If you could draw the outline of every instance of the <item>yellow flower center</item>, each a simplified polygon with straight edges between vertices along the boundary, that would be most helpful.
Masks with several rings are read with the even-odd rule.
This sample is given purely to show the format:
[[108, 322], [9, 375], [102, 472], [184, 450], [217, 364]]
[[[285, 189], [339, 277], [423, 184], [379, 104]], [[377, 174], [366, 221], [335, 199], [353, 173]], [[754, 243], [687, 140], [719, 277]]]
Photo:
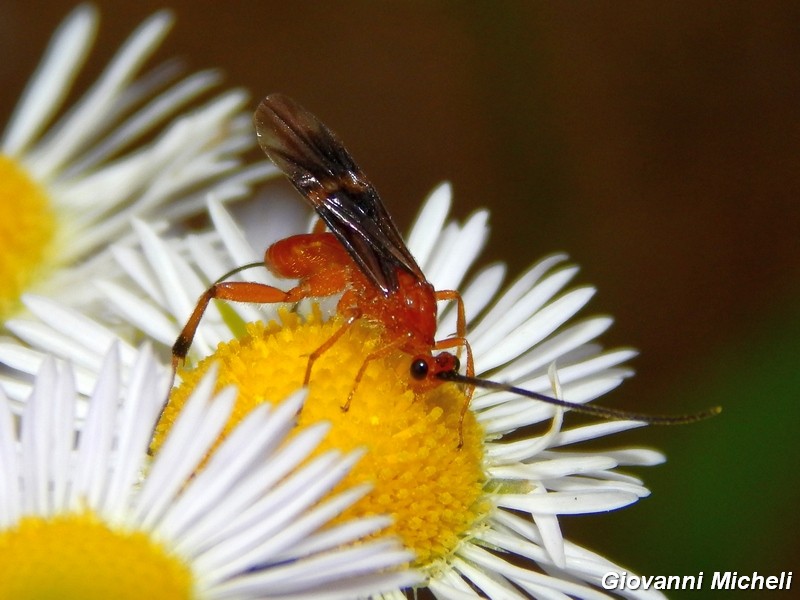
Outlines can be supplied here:
[[11, 529], [0, 531], [0, 598], [20, 600], [136, 600], [148, 598], [169, 600], [191, 598], [192, 582], [191, 573], [184, 563], [169, 555], [144, 532], [116, 532], [90, 512], [49, 518], [25, 517]]
[[56, 231], [56, 218], [45, 191], [32, 179], [18, 162], [6, 156], [0, 155], [0, 318], [4, 320], [19, 307], [21, 294], [41, 275], [52, 251], [51, 245]]
[[[333, 426], [318, 452], [333, 448], [343, 451], [366, 447], [367, 452], [340, 486], [348, 487], [368, 481], [375, 489], [339, 517], [342, 521], [369, 515], [390, 514], [395, 521], [385, 534], [400, 536], [406, 547], [417, 553], [416, 567], [432, 571], [455, 550], [456, 546], [482, 519], [489, 509], [481, 495], [485, 479], [483, 468], [483, 432], [469, 410], [463, 424], [463, 446], [459, 448], [459, 415], [467, 397], [458, 385], [443, 383], [425, 392], [415, 392], [410, 385], [409, 356], [399, 351], [370, 362], [346, 412], [342, 410], [366, 354], [381, 346], [380, 326], [359, 320], [314, 363], [306, 404], [298, 417], [299, 426], [327, 419]], [[220, 364], [219, 387], [236, 383], [240, 392], [227, 432], [260, 402], [279, 402], [302, 386], [309, 355], [331, 337], [343, 324], [337, 317], [324, 323], [316, 312], [307, 320], [286, 311], [281, 313], [282, 324], [250, 323], [244, 338], [219, 345], [214, 355], [201, 362], [194, 370], [182, 372], [182, 385], [175, 389], [158, 429], [154, 445], [159, 446], [191, 391], [214, 360]]]

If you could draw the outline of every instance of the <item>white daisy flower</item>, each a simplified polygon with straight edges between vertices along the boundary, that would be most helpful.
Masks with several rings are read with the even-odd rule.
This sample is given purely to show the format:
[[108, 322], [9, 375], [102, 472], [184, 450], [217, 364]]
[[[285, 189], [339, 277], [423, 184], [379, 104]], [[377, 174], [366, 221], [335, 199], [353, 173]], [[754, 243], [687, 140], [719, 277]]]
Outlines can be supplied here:
[[368, 486], [333, 490], [358, 461], [360, 452], [315, 452], [330, 426], [320, 423], [296, 432], [295, 423], [304, 393], [295, 394], [275, 407], [265, 404], [249, 413], [232, 433], [212, 452], [213, 446], [235, 402], [236, 390], [229, 387], [215, 394], [213, 372], [198, 386], [154, 459], [147, 455], [151, 437], [171, 377], [147, 349], [135, 355], [127, 384], [121, 384], [118, 352], [113, 348], [104, 360], [83, 426], [75, 427], [76, 395], [72, 370], [45, 360], [18, 426], [0, 389], [0, 598], [163, 598], [174, 599], [271, 598], [350, 598], [415, 583], [418, 579], [406, 566], [412, 555], [391, 538], [363, 539], [384, 529], [391, 519], [377, 517], [325, 526], [368, 492]]
[[[560, 409], [509, 393], [477, 389], [463, 425], [463, 447], [459, 448], [459, 416], [467, 396], [459, 386], [444, 383], [428, 393], [413, 393], [408, 384], [408, 356], [399, 352], [370, 362], [348, 412], [340, 410], [366, 353], [380, 340], [372, 324], [359, 321], [315, 362], [308, 399], [299, 418], [302, 423], [324, 419], [334, 423], [326, 447], [345, 451], [364, 446], [368, 452], [346, 480], [352, 485], [373, 481], [376, 489], [345, 513], [354, 517], [388, 513], [395, 519], [389, 530], [417, 555], [414, 566], [426, 574], [426, 586], [439, 598], [604, 598], [600, 580], [605, 573], [623, 570], [606, 559], [563, 539], [558, 517], [616, 510], [649, 494], [639, 478], [619, 472], [618, 467], [656, 465], [665, 459], [659, 452], [638, 448], [603, 450], [569, 449], [573, 445], [644, 425], [633, 421], [600, 422], [563, 428]], [[407, 240], [410, 250], [436, 289], [462, 289], [477, 374], [578, 403], [587, 403], [616, 387], [631, 373], [623, 364], [635, 354], [631, 349], [603, 350], [596, 340], [612, 323], [609, 317], [591, 317], [569, 324], [595, 292], [588, 286], [566, 289], [578, 270], [559, 254], [541, 260], [500, 293], [505, 266], [492, 264], [461, 284], [488, 235], [486, 211], [477, 212], [463, 225], [446, 221], [452, 195], [447, 184], [433, 191]], [[114, 254], [131, 283], [104, 282], [101, 286], [123, 322], [163, 344], [164, 358], [203, 290], [223, 273], [236, 266], [259, 260], [263, 253], [255, 251], [218, 201], [208, 207], [216, 232], [166, 242], [144, 223], [134, 225], [143, 251], [121, 248]], [[237, 409], [245, 412], [268, 397], [284, 398], [302, 385], [309, 355], [342, 326], [341, 317], [323, 318], [324, 310], [305, 300], [294, 313], [273, 305], [212, 304], [201, 324], [189, 355], [192, 361], [212, 353], [220, 367], [220, 381], [236, 383], [240, 391]], [[16, 319], [9, 327], [41, 350], [66, 352], [79, 363], [85, 387], [90, 385], [100, 357], [95, 350], [114, 337], [114, 330], [49, 301], [28, 296], [25, 304], [42, 322]], [[203, 360], [195, 371], [185, 370], [158, 430], [163, 437], [210, 362]], [[28, 373], [41, 362], [41, 354], [0, 345], [0, 361]], [[455, 331], [453, 306], [440, 313], [438, 340]], [[234, 276], [287, 287], [264, 270], [252, 269]], [[654, 593], [637, 590], [629, 595], [648, 598]], [[402, 597], [400, 587], [387, 597]]]
[[31, 291], [84, 307], [95, 290], [84, 283], [98, 273], [107, 274], [111, 261], [104, 247], [129, 235], [131, 218], [139, 217], [177, 220], [201, 209], [209, 190], [224, 199], [245, 194], [250, 183], [275, 170], [265, 164], [243, 169], [238, 155], [254, 143], [249, 116], [240, 112], [247, 98], [243, 91], [226, 92], [188, 111], [186, 107], [219, 82], [219, 72], [203, 71], [176, 81], [181, 68], [177, 61], [168, 62], [142, 75], [142, 67], [171, 27], [172, 16], [160, 11], [140, 25], [109, 63], [102, 75], [76, 103], [65, 110], [63, 105], [91, 47], [99, 17], [91, 5], [83, 5], [74, 10], [57, 30], [39, 67], [28, 84], [0, 140], [0, 312], [2, 322], [20, 310], [20, 295]]

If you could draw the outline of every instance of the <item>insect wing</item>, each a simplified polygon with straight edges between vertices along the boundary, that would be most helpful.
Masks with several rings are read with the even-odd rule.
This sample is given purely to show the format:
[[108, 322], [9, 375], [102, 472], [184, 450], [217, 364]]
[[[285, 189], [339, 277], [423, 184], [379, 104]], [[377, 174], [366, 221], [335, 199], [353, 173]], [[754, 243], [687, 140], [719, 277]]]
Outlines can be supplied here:
[[402, 268], [424, 282], [424, 275], [406, 246], [398, 230], [377, 193], [335, 134], [309, 112], [288, 97], [274, 93], [263, 100], [256, 111], [254, 119], [259, 143], [266, 154], [284, 173], [303, 196], [309, 200], [320, 217], [341, 242], [368, 278], [387, 295], [398, 289], [397, 268]]

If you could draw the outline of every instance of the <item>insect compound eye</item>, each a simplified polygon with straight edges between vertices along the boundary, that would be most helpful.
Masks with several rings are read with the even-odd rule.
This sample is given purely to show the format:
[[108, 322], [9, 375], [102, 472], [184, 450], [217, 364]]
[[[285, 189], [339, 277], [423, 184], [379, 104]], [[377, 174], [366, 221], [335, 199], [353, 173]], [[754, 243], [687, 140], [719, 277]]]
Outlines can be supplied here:
[[428, 363], [425, 359], [421, 358], [417, 358], [412, 361], [410, 368], [410, 373], [413, 378], [419, 380], [423, 379], [427, 376], [429, 371], [429, 367]]
[[461, 366], [458, 357], [453, 357], [453, 371], [457, 372], [459, 371]]

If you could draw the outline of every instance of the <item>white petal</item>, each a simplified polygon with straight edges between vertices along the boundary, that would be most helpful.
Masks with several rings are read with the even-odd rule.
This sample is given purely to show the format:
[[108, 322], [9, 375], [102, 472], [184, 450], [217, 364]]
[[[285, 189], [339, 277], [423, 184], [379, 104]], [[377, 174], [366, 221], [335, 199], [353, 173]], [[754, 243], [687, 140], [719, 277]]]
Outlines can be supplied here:
[[[408, 561], [409, 553], [385, 548], [374, 542], [359, 549], [338, 550], [334, 555], [335, 565], [324, 572], [334, 572], [329, 583], [318, 586], [314, 581], [306, 585], [304, 575], [317, 572], [320, 568], [317, 562], [311, 559], [286, 566], [275, 574], [273, 569], [240, 577], [208, 591], [205, 595], [214, 599], [252, 597], [264, 597], [273, 600], [302, 600], [306, 598], [317, 600], [348, 600], [365, 597], [378, 597], [381, 591], [410, 587], [420, 582], [421, 578], [414, 572], [406, 570], [395, 572], [386, 570], [386, 566], [396, 566]], [[281, 588], [277, 588], [274, 580], [278, 575], [287, 581]], [[272, 594], [274, 589], [281, 589], [283, 593]], [[358, 577], [357, 572], [373, 573]], [[376, 570], [385, 572], [373, 574]], [[324, 555], [319, 561], [325, 560]]]
[[623, 481], [612, 480], [594, 479], [588, 476], [584, 477], [580, 477], [564, 476], [564, 477], [544, 481], [544, 483], [550, 490], [567, 494], [577, 493], [578, 494], [587, 494], [611, 492], [618, 492], [635, 495], [638, 499], [649, 496], [650, 492], [640, 484]]
[[486, 371], [505, 363], [527, 350], [544, 339], [564, 323], [571, 318], [588, 302], [595, 292], [594, 288], [585, 287], [575, 289], [541, 309], [521, 323], [516, 323], [512, 331], [507, 331], [502, 340], [496, 339], [493, 346], [486, 346], [488, 336], [481, 337], [480, 342], [472, 345], [476, 356], [476, 369], [480, 372]]
[[136, 508], [131, 514], [132, 522], [141, 527], [151, 527], [158, 522], [188, 478], [196, 469], [201, 460], [218, 436], [227, 421], [235, 399], [235, 389], [227, 388], [210, 400], [217, 371], [212, 367], [195, 389], [158, 453], [138, 500]]
[[452, 189], [450, 184], [446, 182], [435, 188], [424, 203], [407, 239], [407, 245], [415, 259], [425, 273], [429, 265], [429, 259], [439, 237], [449, 211], [452, 199]]
[[437, 249], [425, 272], [428, 279], [437, 290], [457, 290], [465, 275], [484, 246], [488, 237], [488, 211], [482, 210], [474, 213], [462, 227], [456, 229], [451, 241], [451, 249], [446, 244], [442, 244]]
[[117, 312], [132, 325], [138, 329], [148, 337], [155, 341], [168, 346], [173, 343], [179, 334], [179, 330], [175, 322], [168, 318], [162, 311], [139, 298], [127, 288], [109, 281], [99, 281], [94, 284], [100, 289], [114, 306]]
[[568, 445], [611, 435], [624, 431], [645, 426], [641, 421], [605, 421], [568, 430], [562, 430], [553, 442], [553, 447]]
[[[51, 483], [52, 479], [54, 430], [58, 426], [54, 421], [55, 416], [51, 403], [59, 394], [64, 381], [64, 376], [52, 358], [48, 357], [44, 362], [35, 382], [32, 394], [23, 416], [21, 443], [24, 469], [23, 476], [24, 483], [23, 493], [26, 498], [26, 508], [30, 512], [50, 516], [54, 508], [53, 504]], [[71, 379], [67, 385], [75, 386]]]
[[[557, 516], [538, 513], [534, 513], [532, 517], [542, 537], [543, 546], [556, 566], [563, 569], [566, 565], [564, 541]], [[534, 488], [533, 493], [542, 495], [548, 493], [545, 487], [538, 485]]]
[[243, 232], [218, 200], [210, 198], [208, 202], [208, 208], [211, 219], [223, 242], [228, 253], [231, 257], [233, 264], [237, 266], [260, 261], [263, 257], [259, 256], [248, 242]]
[[52, 442], [49, 455], [47, 471], [51, 480], [49, 497], [50, 501], [49, 512], [53, 514], [64, 510], [69, 506], [68, 490], [72, 453], [74, 445], [75, 425], [75, 399], [76, 393], [74, 376], [71, 369], [64, 368], [61, 374], [59, 384], [51, 401], [52, 421]]
[[323, 552], [352, 543], [388, 527], [392, 522], [392, 518], [385, 516], [362, 518], [356, 521], [333, 527], [328, 527], [319, 531], [291, 547], [291, 552], [276, 554], [273, 559], [278, 563], [288, 560]]
[[[496, 294], [505, 275], [506, 267], [502, 264], [495, 264], [482, 269], [461, 292], [461, 296], [465, 309], [466, 322], [468, 323], [476, 317], [491, 301]], [[456, 331], [457, 315], [455, 303], [450, 302], [439, 319], [438, 330], [443, 337]]]
[[37, 178], [45, 179], [68, 160], [73, 153], [92, 135], [113, 102], [115, 96], [126, 84], [140, 65], [154, 50], [169, 28], [172, 20], [169, 12], [163, 11], [152, 15], [136, 30], [114, 58], [95, 85], [39, 145], [29, 161], [29, 167]]
[[515, 566], [474, 545], [466, 545], [459, 553], [482, 568], [502, 575], [513, 581], [518, 585], [532, 586], [536, 589], [543, 588], [554, 589], [575, 597], [590, 600], [607, 598], [607, 596], [597, 591], [561, 578], [542, 574], [525, 568]]
[[512, 465], [493, 467], [489, 469], [489, 474], [495, 479], [530, 479], [534, 480], [551, 479], [600, 470], [610, 469], [617, 466], [617, 462], [608, 456], [595, 456], [591, 454], [585, 457], [565, 456], [548, 460], [539, 461], [532, 463], [520, 463]]
[[192, 99], [217, 84], [222, 77], [215, 71], [202, 71], [189, 76], [165, 92], [154, 98], [145, 106], [127, 120], [78, 161], [72, 164], [65, 173], [65, 177], [74, 177], [103, 162], [120, 149], [136, 140], [163, 119], [178, 110]]
[[129, 364], [133, 362], [136, 352], [132, 346], [120, 342], [116, 333], [76, 310], [69, 308], [54, 300], [45, 297], [29, 294], [25, 294], [22, 299], [26, 307], [42, 321], [64, 336], [77, 342], [85, 348], [95, 352], [98, 357], [102, 357], [114, 343], [119, 343], [121, 355], [125, 364]]
[[66, 96], [77, 73], [83, 63], [94, 38], [98, 19], [96, 9], [88, 4], [82, 4], [72, 11], [65, 21], [58, 27], [39, 67], [31, 79], [17, 104], [2, 141], [3, 153], [13, 156], [23, 153], [57, 111]]
[[526, 596], [517, 591], [506, 579], [496, 573], [494, 569], [482, 569], [471, 563], [458, 558], [453, 560], [452, 567], [465, 577], [483, 593], [487, 598], [501, 600], [526, 600]]
[[89, 404], [89, 409], [78, 445], [78, 455], [70, 502], [71, 508], [78, 508], [79, 503], [84, 502], [89, 506], [97, 506], [102, 496], [112, 462], [111, 454], [119, 403], [120, 375], [120, 360], [118, 351], [112, 350], [107, 353], [98, 377], [96, 386]]
[[493, 379], [518, 382], [523, 378], [528, 378], [554, 361], [558, 362], [560, 375], [563, 381], [568, 382], [590, 375], [594, 371], [599, 372], [628, 360], [637, 354], [634, 350], [620, 349], [601, 355], [599, 350], [587, 352], [588, 356], [580, 360], [573, 352], [581, 348], [588, 342], [598, 337], [608, 329], [614, 320], [609, 318], [595, 317], [574, 324], [516, 357], [512, 361], [492, 373]]
[[[166, 242], [157, 236], [153, 230], [141, 221], [134, 221], [134, 228], [141, 241], [142, 248], [161, 289], [165, 291], [164, 297], [169, 313], [178, 317], [179, 322], [185, 322], [194, 308], [195, 300], [205, 289], [204, 284], [196, 277], [189, 277], [190, 273], [186, 272], [179, 274], [179, 259]], [[187, 290], [188, 285], [191, 289]]]
[[145, 256], [140, 252], [131, 248], [119, 245], [111, 245], [110, 250], [119, 266], [121, 267], [131, 280], [143, 290], [147, 296], [160, 306], [166, 305], [166, 299], [150, 270]]
[[565, 254], [556, 254], [543, 259], [531, 267], [514, 282], [493, 305], [487, 314], [475, 325], [471, 327], [471, 334], [475, 340], [486, 334], [489, 330], [494, 330], [505, 316], [534, 285], [544, 274], [557, 264], [567, 259]]
[[171, 383], [171, 372], [166, 368], [156, 363], [152, 352], [148, 346], [144, 346], [140, 351], [127, 380], [127, 388], [121, 406], [117, 433], [116, 460], [103, 502], [103, 509], [110, 519], [122, 520], [124, 512], [128, 507], [130, 490], [137, 484], [140, 471], [145, 461], [153, 430], [166, 400]]
[[[33, 347], [38, 348], [49, 354], [62, 357], [69, 357], [74, 364], [94, 372], [98, 370], [101, 364], [103, 347], [100, 343], [96, 343], [92, 349], [81, 347], [76, 339], [68, 334], [64, 334], [55, 331], [48, 325], [38, 321], [17, 318], [9, 320], [6, 324], [8, 330], [16, 335], [20, 340]], [[9, 359], [3, 363], [14, 367], [13, 359]], [[16, 348], [10, 347], [9, 351], [14, 352]], [[37, 363], [40, 355], [35, 353], [36, 358]], [[83, 343], [91, 338], [83, 338]], [[29, 368], [26, 372], [35, 372]]]
[[161, 534], [174, 538], [179, 537], [187, 527], [218, 503], [223, 501], [230, 490], [243, 478], [258, 459], [263, 460], [266, 448], [273, 443], [274, 436], [258, 435], [260, 431], [268, 427], [270, 414], [270, 404], [262, 404], [251, 411], [237, 426], [210, 458], [208, 464], [194, 477], [189, 485], [170, 507], [162, 520], [160, 528]]
[[[274, 488], [246, 511], [231, 518], [229, 523], [219, 532], [220, 540], [193, 561], [197, 569], [212, 579], [228, 577], [235, 570], [234, 565], [244, 552], [286, 530], [299, 515], [303, 514], [338, 483], [358, 459], [357, 453], [342, 458], [335, 452], [328, 452], [316, 458], [300, 471], [295, 473], [285, 482]], [[283, 552], [282, 548], [274, 548], [275, 552]]]
[[459, 578], [454, 570], [450, 570], [438, 577], [433, 579], [428, 583], [428, 587], [437, 599], [444, 600], [476, 600], [482, 597], [475, 593], [463, 579]]
[[[176, 545], [176, 551], [187, 556], [196, 555], [223, 537], [223, 528], [228, 525], [232, 516], [238, 515], [250, 507], [269, 490], [301, 464], [316, 448], [329, 429], [329, 424], [319, 423], [297, 433], [264, 462], [263, 466], [252, 470], [250, 477], [238, 487], [236, 495], [230, 497], [225, 505], [225, 510], [209, 511], [193, 524]], [[276, 441], [282, 438], [276, 435]]]
[[0, 387], [0, 480], [4, 493], [0, 495], [0, 528], [6, 528], [19, 519], [21, 511], [20, 468], [18, 458], [18, 449], [15, 443], [16, 436], [14, 418], [11, 412], [8, 401]]
[[605, 491], [593, 492], [572, 492], [568, 493], [552, 492], [544, 495], [524, 494], [501, 494], [494, 497], [498, 506], [533, 513], [549, 515], [581, 514], [610, 511], [629, 505], [638, 500], [638, 495], [630, 492]]

